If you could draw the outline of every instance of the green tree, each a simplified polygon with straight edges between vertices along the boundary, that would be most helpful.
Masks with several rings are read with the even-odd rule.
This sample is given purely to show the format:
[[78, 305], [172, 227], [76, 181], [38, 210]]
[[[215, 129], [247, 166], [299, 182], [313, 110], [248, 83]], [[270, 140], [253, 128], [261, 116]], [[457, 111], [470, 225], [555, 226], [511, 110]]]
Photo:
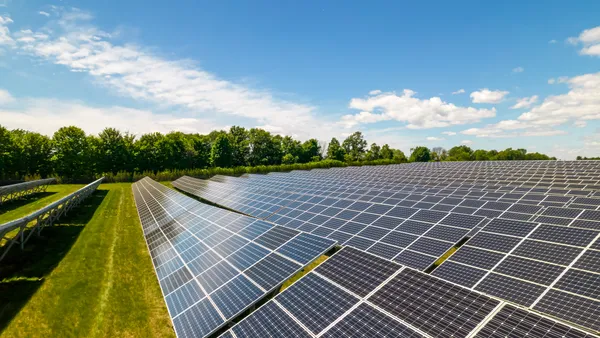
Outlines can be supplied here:
[[293, 164], [297, 162], [298, 161], [298, 157], [296, 157], [289, 153], [286, 153], [282, 158], [282, 164]]
[[302, 144], [302, 150], [300, 158], [300, 163], [305, 163], [312, 162], [321, 160], [321, 151], [320, 146], [318, 140], [314, 139], [309, 139]]
[[381, 147], [379, 146], [375, 143], [373, 143], [370, 148], [366, 155], [367, 160], [369, 160], [371, 161], [380, 159], [380, 155]]
[[161, 160], [161, 152], [159, 147], [164, 136], [163, 134], [156, 132], [154, 133], [144, 134], [134, 143], [137, 170], [142, 171], [149, 171], [156, 172], [165, 169]]
[[446, 160], [451, 161], [468, 161], [472, 160], [472, 158], [473, 150], [469, 147], [465, 145], [460, 145], [462, 146], [456, 146], [451, 148], [448, 152], [448, 156]]
[[5, 179], [10, 178], [11, 173], [10, 172], [11, 160], [12, 162], [11, 153], [13, 150], [13, 144], [12, 137], [10, 131], [1, 125], [0, 126], [0, 174], [1, 178]]
[[274, 137], [268, 132], [264, 130], [256, 128], [251, 128], [249, 134], [249, 143], [251, 151], [249, 158], [249, 163], [254, 166], [261, 165], [272, 165], [281, 163], [281, 138]]
[[342, 146], [351, 161], [359, 161], [364, 157], [367, 145], [367, 142], [360, 131], [357, 131], [352, 134], [346, 138], [343, 142]]
[[51, 162], [52, 152], [52, 143], [50, 138], [35, 132], [26, 132], [23, 136], [23, 159], [26, 164], [26, 174], [33, 175], [38, 174], [43, 177], [48, 177], [52, 172], [52, 166]]
[[426, 147], [422, 146], [418, 146], [412, 151], [409, 162], [426, 162], [430, 161], [431, 157], [430, 150]]
[[[288, 154], [291, 155], [291, 158], [295, 158], [297, 162], [298, 160], [302, 154], [303, 149], [302, 146], [301, 142], [293, 139], [293, 138], [289, 136], [284, 136], [281, 142], [281, 147], [282, 153], [284, 156]], [[288, 157], [289, 161], [290, 157]], [[283, 157], [282, 160], [283, 162]]]
[[392, 150], [393, 154], [393, 158], [392, 158], [395, 163], [404, 163], [408, 162], [408, 160], [404, 153], [400, 150], [394, 149]]
[[215, 167], [219, 167], [224, 168], [231, 167], [233, 159], [232, 158], [232, 151], [231, 146], [229, 142], [229, 137], [226, 135], [219, 135], [214, 142], [211, 149], [210, 158], [211, 164]]
[[486, 161], [490, 160], [490, 156], [487, 151], [482, 149], [478, 149], [473, 152], [473, 156], [472, 156], [475, 161]]
[[196, 154], [191, 138], [181, 132], [171, 132], [159, 141], [157, 145], [159, 149], [159, 155], [161, 166], [166, 169], [180, 169], [193, 168], [194, 158]]
[[247, 166], [250, 152], [249, 141], [249, 132], [245, 128], [236, 126], [232, 126], [229, 131], [230, 144], [232, 149], [232, 166]]
[[385, 159], [393, 159], [394, 154], [392, 149], [390, 148], [388, 144], [384, 144], [381, 148], [380, 153], [380, 158]]
[[[188, 134], [187, 136], [190, 143], [194, 151], [190, 153], [192, 164], [192, 168], [206, 168], [212, 164], [211, 160], [211, 156], [212, 146], [214, 142], [211, 145], [210, 137], [205, 135], [195, 134]], [[221, 133], [218, 137], [228, 137], [228, 135]]]
[[132, 145], [134, 137], [128, 134], [123, 135], [120, 131], [114, 128], [106, 128], [98, 135], [98, 142], [96, 152], [98, 164], [97, 165], [97, 170], [101, 173], [111, 173], [115, 174], [120, 171], [133, 171], [133, 163], [132, 159], [134, 151]]
[[53, 165], [57, 174], [63, 177], [74, 179], [75, 178], [84, 178], [91, 175], [91, 166], [92, 156], [91, 149], [88, 138], [83, 130], [74, 126], [60, 128], [53, 136], [54, 152], [52, 159]]
[[332, 138], [327, 148], [327, 158], [334, 160], [343, 161], [344, 159], [345, 153], [346, 155], [344, 148], [341, 147], [339, 142], [336, 138]]

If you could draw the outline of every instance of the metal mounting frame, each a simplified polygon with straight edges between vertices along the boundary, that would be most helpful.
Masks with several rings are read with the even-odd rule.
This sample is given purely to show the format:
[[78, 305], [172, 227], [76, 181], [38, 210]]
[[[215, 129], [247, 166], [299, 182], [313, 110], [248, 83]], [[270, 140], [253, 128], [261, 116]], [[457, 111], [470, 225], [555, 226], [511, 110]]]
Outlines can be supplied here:
[[8, 201], [21, 198], [28, 195], [36, 193], [45, 191], [48, 185], [56, 182], [56, 178], [46, 178], [48, 179], [43, 179], [31, 181], [5, 186], [0, 187], [0, 205]]
[[22, 250], [26, 242], [30, 239], [33, 234], [39, 235], [44, 227], [50, 226], [57, 220], [71, 209], [77, 206], [94, 192], [104, 179], [103, 177], [61, 199], [25, 217], [0, 225], [0, 255], [0, 261], [5, 258], [10, 249], [16, 244], [20, 244]]

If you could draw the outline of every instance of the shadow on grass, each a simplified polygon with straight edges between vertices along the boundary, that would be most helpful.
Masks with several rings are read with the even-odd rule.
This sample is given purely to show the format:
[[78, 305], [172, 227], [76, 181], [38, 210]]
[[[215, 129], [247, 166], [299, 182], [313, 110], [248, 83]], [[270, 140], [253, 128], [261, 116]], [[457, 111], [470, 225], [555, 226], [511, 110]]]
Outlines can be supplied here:
[[35, 201], [43, 198], [49, 196], [56, 194], [56, 192], [51, 192], [45, 191], [47, 192], [40, 192], [23, 197], [19, 199], [12, 200], [4, 203], [0, 206], [0, 215], [16, 209]]
[[107, 194], [109, 190], [97, 190], [94, 194], [87, 198], [84, 202], [57, 221], [53, 226], [43, 229], [40, 236], [33, 235], [26, 244], [23, 251], [15, 245], [4, 260], [0, 262], [0, 334], [19, 312], [43, 283], [45, 279], [69, 251], [86, 224], [91, 220], [96, 210], [100, 205]]

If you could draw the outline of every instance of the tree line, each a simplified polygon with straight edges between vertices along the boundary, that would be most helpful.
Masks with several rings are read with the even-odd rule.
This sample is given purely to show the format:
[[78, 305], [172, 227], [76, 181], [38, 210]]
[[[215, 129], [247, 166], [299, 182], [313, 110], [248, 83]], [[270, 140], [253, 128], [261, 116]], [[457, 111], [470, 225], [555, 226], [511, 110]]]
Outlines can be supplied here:
[[[370, 147], [361, 132], [354, 132], [341, 142], [334, 138], [327, 144], [314, 139], [301, 142], [289, 136], [276, 135], [259, 128], [246, 129], [235, 125], [228, 130], [214, 131], [206, 135], [177, 132], [143, 134], [138, 138], [131, 134], [112, 128], [107, 128], [97, 135], [86, 134], [81, 128], [70, 126], [61, 128], [50, 137], [34, 132], [19, 129], [9, 130], [0, 125], [0, 179], [17, 179], [56, 176], [66, 180], [75, 180], [122, 173], [130, 179], [134, 173], [159, 173], [169, 171], [187, 172], [217, 168], [264, 168], [260, 172], [268, 172], [272, 166], [279, 166], [283, 168], [304, 169], [335, 166], [371, 164], [385, 164], [424, 161], [504, 160], [533, 159], [555, 159], [539, 153], [527, 153], [525, 149], [496, 151], [474, 150], [466, 146], [454, 147], [447, 151], [441, 148], [415, 147], [408, 159], [403, 152], [386, 144], [380, 146], [373, 142]], [[257, 172], [248, 169], [245, 172]], [[236, 169], [236, 173], [244, 172]]]

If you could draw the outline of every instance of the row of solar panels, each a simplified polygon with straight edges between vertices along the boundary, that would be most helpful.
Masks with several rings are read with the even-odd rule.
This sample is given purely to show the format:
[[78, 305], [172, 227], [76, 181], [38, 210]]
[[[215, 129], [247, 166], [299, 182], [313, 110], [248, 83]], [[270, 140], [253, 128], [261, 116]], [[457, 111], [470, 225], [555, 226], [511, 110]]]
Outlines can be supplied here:
[[[232, 183], [240, 185], [250, 183], [255, 187], [259, 186], [268, 189], [282, 190], [290, 188], [297, 192], [312, 193], [321, 193], [326, 192], [331, 193], [338, 192], [342, 194], [360, 194], [369, 191], [418, 194], [423, 195], [440, 197], [463, 198], [514, 203], [537, 204], [548, 206], [561, 206], [572, 205], [578, 207], [593, 209], [598, 207], [598, 199], [583, 197], [577, 195], [551, 194], [545, 189], [538, 191], [534, 189], [517, 189], [513, 191], [485, 191], [477, 189], [466, 190], [453, 188], [445, 189], [426, 187], [414, 185], [393, 185], [386, 183], [366, 184], [362, 181], [344, 180], [333, 180], [329, 178], [315, 178], [307, 179], [303, 177], [283, 177], [283, 175], [268, 175], [261, 177], [255, 175], [248, 178], [226, 178], [222, 176], [210, 180], [225, 183]], [[594, 197], [597, 192], [585, 191], [584, 195]], [[378, 197], [379, 201], [385, 200]]]
[[205, 336], [213, 333], [278, 287], [285, 281], [334, 246], [335, 241], [304, 233], [203, 204], [165, 187], [146, 177], [133, 185], [133, 192], [146, 241], [165, 300], [177, 334], [181, 337]]
[[[366, 337], [497, 337], [526, 335], [532, 337], [585, 337], [586, 333], [572, 327], [504, 303], [484, 295], [397, 264], [348, 247], [344, 249], [223, 334], [224, 337]], [[278, 285], [303, 266], [329, 249], [333, 245], [330, 241], [289, 229], [199, 203], [148, 179], [135, 183], [133, 189], [144, 232], [162, 290], [178, 337], [194, 337], [212, 334], [264, 297], [269, 285]], [[285, 247], [302, 236], [302, 244]], [[262, 255], [252, 253], [258, 248], [263, 249]], [[294, 271], [287, 266], [295, 262]]]
[[[490, 190], [495, 185], [504, 185], [516, 187], [526, 186], [530, 188], [537, 185], [541, 188], [569, 188], [569, 190], [585, 190], [587, 185], [591, 190], [598, 182], [598, 174], [582, 174], [558, 176], [552, 173], [544, 172], [539, 174], [519, 172], [513, 173], [503, 171], [498, 173], [482, 172], [471, 172], [461, 169], [444, 170], [444, 169], [428, 171], [420, 170], [410, 170], [411, 165], [395, 165], [385, 169], [379, 170], [372, 167], [333, 169], [325, 173], [329, 178], [359, 177], [367, 181], [377, 181], [382, 178], [390, 179], [394, 182], [426, 184], [448, 184], [467, 187], [471, 185], [491, 185]], [[292, 172], [295, 174], [310, 178], [315, 173]]]
[[[317, 180], [322, 180], [326, 177], [329, 184], [346, 185], [351, 182], [357, 187], [375, 187], [393, 189], [419, 188], [445, 190], [460, 191], [473, 194], [478, 193], [521, 193], [546, 194], [581, 197], [593, 196], [593, 192], [600, 186], [588, 183], [575, 185], [570, 183], [566, 186], [561, 183], [552, 183], [520, 181], [490, 181], [474, 179], [470, 180], [465, 178], [445, 178], [439, 174], [433, 173], [427, 174], [421, 173], [412, 178], [404, 173], [383, 173], [371, 172], [346, 173], [342, 175], [329, 174], [325, 175], [326, 172], [318, 171], [324, 175], [309, 175], [293, 172], [288, 175], [278, 175], [278, 179], [284, 182], [288, 180], [293, 181], [302, 180], [306, 183], [313, 183]], [[340, 173], [341, 169], [335, 172]]]
[[[241, 203], [247, 193], [245, 189], [249, 183], [239, 186], [231, 186], [223, 191], [225, 200], [236, 200], [237, 204], [229, 205], [231, 209], [250, 208], [267, 215], [267, 219], [276, 223], [336, 239], [341, 244], [355, 247], [418, 269], [426, 269], [456, 243], [466, 236], [472, 236], [480, 227], [484, 229], [433, 273], [454, 282], [564, 319], [595, 330], [600, 330], [600, 288], [599, 269], [600, 242], [597, 212], [563, 208], [523, 209], [517, 211], [537, 221], [536, 223], [497, 219], [488, 224], [480, 217], [420, 209], [416, 205], [411, 208], [356, 201], [340, 205], [328, 198], [318, 198], [303, 195], [295, 196], [292, 190], [287, 192], [263, 190], [263, 202]], [[173, 185], [217, 203], [220, 201], [203, 194], [203, 188], [219, 183], [182, 178]], [[264, 180], [286, 175], [268, 175]], [[286, 203], [269, 204], [275, 200]], [[540, 224], [550, 221], [558, 224]]]

